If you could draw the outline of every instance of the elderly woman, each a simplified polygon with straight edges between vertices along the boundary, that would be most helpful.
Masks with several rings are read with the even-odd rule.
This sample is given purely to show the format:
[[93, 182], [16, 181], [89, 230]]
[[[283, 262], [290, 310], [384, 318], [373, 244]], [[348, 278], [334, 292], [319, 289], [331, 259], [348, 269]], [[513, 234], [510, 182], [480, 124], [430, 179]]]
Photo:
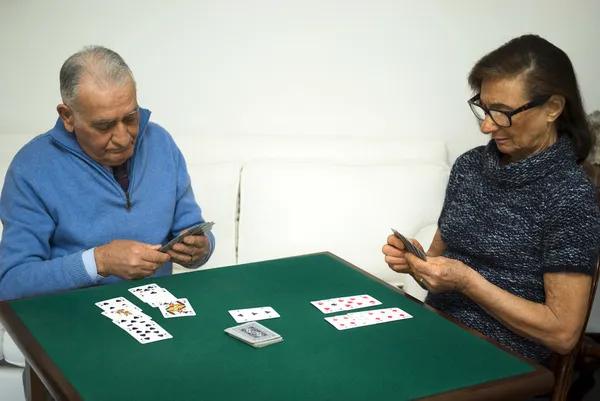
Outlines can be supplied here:
[[[593, 144], [572, 64], [565, 52], [538, 36], [526, 35], [514, 39], [480, 59], [470, 72], [469, 83], [476, 94], [467, 102], [480, 123], [481, 132], [492, 136], [487, 145], [472, 149], [459, 157], [452, 168], [438, 227], [425, 261], [405, 252], [401, 242], [392, 234], [382, 249], [389, 267], [398, 272], [410, 274], [430, 291], [425, 302], [522, 355], [540, 363], [546, 363], [553, 352], [564, 354], [573, 349], [583, 328], [600, 239], [600, 217], [593, 188], [580, 165], [586, 158]], [[422, 249], [415, 239], [410, 240]]]

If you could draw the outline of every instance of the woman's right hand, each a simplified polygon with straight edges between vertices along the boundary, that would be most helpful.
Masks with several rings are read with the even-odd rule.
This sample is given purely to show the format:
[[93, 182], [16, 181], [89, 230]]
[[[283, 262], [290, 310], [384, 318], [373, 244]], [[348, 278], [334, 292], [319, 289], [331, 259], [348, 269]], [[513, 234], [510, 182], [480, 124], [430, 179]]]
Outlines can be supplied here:
[[[403, 243], [394, 235], [392, 234], [387, 237], [387, 243], [383, 246], [382, 251], [385, 256], [385, 261], [391, 269], [399, 273], [404, 273], [411, 274], [412, 272], [410, 267], [404, 257], [406, 252]], [[422, 245], [414, 238], [408, 238], [409, 241], [415, 246], [424, 252]]]

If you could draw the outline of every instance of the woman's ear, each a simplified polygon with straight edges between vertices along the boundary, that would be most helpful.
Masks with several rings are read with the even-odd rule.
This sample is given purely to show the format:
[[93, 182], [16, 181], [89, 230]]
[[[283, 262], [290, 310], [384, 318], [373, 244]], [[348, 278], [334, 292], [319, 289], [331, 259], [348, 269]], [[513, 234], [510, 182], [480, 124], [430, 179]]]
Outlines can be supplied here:
[[560, 116], [564, 109], [565, 103], [566, 102], [564, 96], [560, 95], [552, 95], [545, 105], [548, 111], [547, 122], [554, 122]]

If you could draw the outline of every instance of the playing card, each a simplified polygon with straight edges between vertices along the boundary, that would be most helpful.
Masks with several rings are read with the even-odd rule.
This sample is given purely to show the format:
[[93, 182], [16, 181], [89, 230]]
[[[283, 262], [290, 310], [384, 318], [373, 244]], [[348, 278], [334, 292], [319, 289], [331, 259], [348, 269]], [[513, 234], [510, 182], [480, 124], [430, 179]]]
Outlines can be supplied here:
[[116, 309], [108, 311], [103, 311], [101, 314], [113, 320], [121, 322], [136, 320], [143, 319], [147, 319], [152, 320], [149, 316], [140, 311], [136, 309], [129, 309], [124, 307], [122, 308]]
[[166, 252], [172, 248], [176, 243], [182, 242], [185, 237], [189, 235], [202, 235], [211, 231], [213, 226], [214, 226], [214, 222], [205, 222], [191, 228], [187, 231], [179, 234], [178, 236], [174, 238], [165, 245], [158, 250], [161, 252]]
[[255, 308], [250, 308], [235, 310], [230, 310], [228, 311], [237, 323], [241, 323], [262, 320], [275, 318], [279, 318], [281, 316], [271, 307], [259, 307]]
[[148, 284], [131, 288], [127, 290], [134, 295], [139, 299], [145, 302], [146, 302], [143, 296], [144, 293], [148, 291], [153, 290], [160, 288], [157, 284], [151, 283], [152, 284]]
[[123, 308], [133, 310], [137, 310], [141, 311], [141, 309], [123, 297], [114, 298], [102, 301], [96, 302], [95, 305], [99, 307], [105, 311], [110, 311], [119, 309]]
[[240, 325], [225, 329], [225, 332], [229, 335], [249, 344], [256, 347], [261, 343], [269, 343], [278, 342], [282, 340], [281, 336], [277, 333], [269, 329], [257, 322], [250, 322]]
[[181, 299], [175, 299], [175, 300], [160, 304], [158, 307], [162, 314], [166, 318], [170, 318], [186, 316], [197, 316], [194, 310], [186, 297]]
[[168, 302], [174, 301], [178, 299], [174, 295], [164, 288], [160, 288], [148, 291], [142, 295], [147, 303], [153, 307], [157, 307], [162, 304]]
[[363, 321], [355, 318], [347, 314], [345, 315], [336, 316], [328, 317], [323, 318], [332, 325], [339, 330], [344, 330], [364, 326], [366, 323]]
[[154, 321], [150, 320], [138, 320], [140, 321], [135, 321], [120, 323], [113, 321], [113, 323], [120, 327], [141, 343], [144, 344], [172, 338], [172, 335]]
[[326, 314], [336, 312], [356, 309], [379, 305], [381, 304], [381, 302], [366, 294], [360, 295], [346, 296], [335, 298], [310, 302], [321, 311]]
[[147, 285], [141, 286], [129, 289], [129, 291], [141, 300], [153, 307], [158, 307], [160, 304], [178, 299], [167, 290], [155, 284], [149, 284]]
[[403, 243], [406, 251], [420, 258], [421, 259], [426, 261], [426, 255], [420, 249], [415, 246], [405, 237], [397, 231], [396, 230], [392, 228], [392, 231], [396, 237], [400, 239]]
[[362, 322], [366, 325], [370, 325], [375, 324], [407, 319], [412, 318], [412, 315], [411, 315], [399, 308], [396, 307], [392, 308], [388, 308], [373, 310], [358, 312], [353, 312], [346, 315]]

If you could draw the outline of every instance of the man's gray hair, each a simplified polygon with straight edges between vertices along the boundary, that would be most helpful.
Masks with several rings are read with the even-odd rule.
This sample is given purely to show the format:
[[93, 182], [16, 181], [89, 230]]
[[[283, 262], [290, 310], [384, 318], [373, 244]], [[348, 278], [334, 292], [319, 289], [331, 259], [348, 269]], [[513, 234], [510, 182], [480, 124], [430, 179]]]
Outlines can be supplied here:
[[132, 72], [121, 56], [112, 50], [101, 46], [86, 46], [80, 51], [69, 57], [64, 63], [60, 71], [60, 90], [63, 103], [76, 108], [79, 84], [83, 75], [89, 75], [94, 81], [98, 85], [105, 87], [113, 85], [118, 86], [131, 82], [135, 85], [135, 81]]

